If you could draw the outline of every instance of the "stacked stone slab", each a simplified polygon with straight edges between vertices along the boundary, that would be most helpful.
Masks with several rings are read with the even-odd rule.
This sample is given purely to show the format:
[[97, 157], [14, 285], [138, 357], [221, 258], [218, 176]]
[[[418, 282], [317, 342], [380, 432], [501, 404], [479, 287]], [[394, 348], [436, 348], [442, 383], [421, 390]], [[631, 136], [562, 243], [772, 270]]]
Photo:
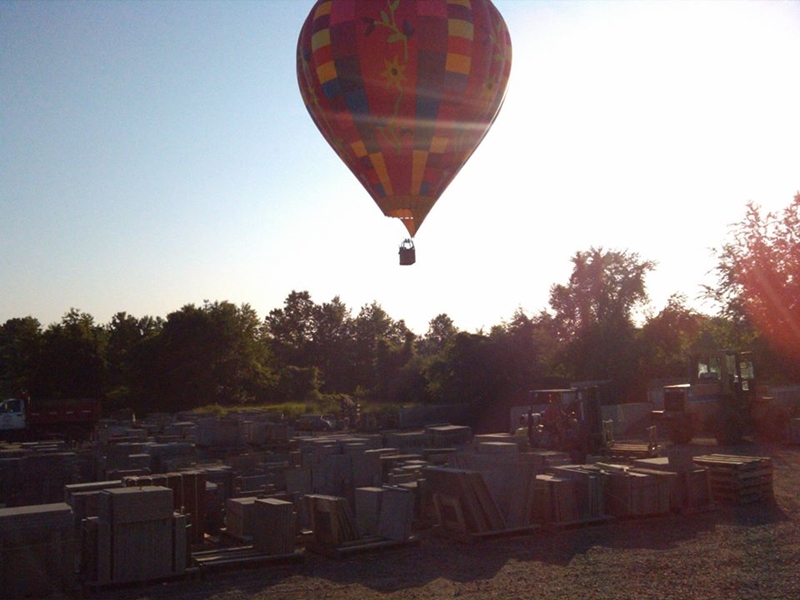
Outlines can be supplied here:
[[384, 466], [381, 459], [388, 451], [380, 446], [382, 441], [380, 436], [358, 435], [360, 436], [331, 436], [312, 438], [298, 438], [300, 453], [300, 468], [285, 471], [287, 491], [304, 494], [311, 493], [347, 498], [352, 506], [355, 487], [382, 485], [384, 476]]
[[207, 418], [197, 422], [195, 433], [197, 445], [201, 447], [225, 447], [230, 448], [247, 446], [240, 428], [239, 419], [235, 418]]
[[359, 532], [362, 536], [377, 536], [380, 519], [383, 493], [385, 491], [380, 487], [364, 487], [355, 489], [355, 507], [356, 525]]
[[20, 506], [55, 503], [63, 501], [63, 490], [65, 485], [80, 482], [80, 473], [77, 455], [73, 452], [51, 452], [34, 447], [21, 447], [16, 454], [0, 461], [0, 473], [2, 477], [2, 501], [8, 506]]
[[102, 491], [107, 489], [123, 487], [123, 480], [108, 480], [104, 481], [77, 484], [71, 484], [64, 487], [64, 500], [72, 509], [74, 516], [76, 539], [80, 540], [81, 530], [83, 520], [90, 517], [98, 517], [100, 513], [100, 504], [103, 498]]
[[395, 448], [403, 452], [420, 452], [427, 447], [431, 447], [431, 436], [426, 430], [414, 430], [410, 431], [392, 431], [384, 433], [385, 446]]
[[232, 538], [243, 543], [252, 543], [253, 519], [253, 508], [257, 498], [255, 496], [245, 497], [231, 498], [227, 499], [225, 517], [226, 534]]
[[308, 507], [308, 512], [310, 516], [314, 543], [323, 547], [336, 548], [359, 540], [360, 536], [349, 505], [345, 498], [319, 494], [310, 494], [305, 497]]
[[621, 517], [632, 517], [665, 514], [670, 512], [672, 506], [673, 488], [670, 480], [657, 474], [639, 471], [626, 465], [600, 464], [596, 465], [603, 470], [607, 478], [607, 510], [609, 515]]
[[385, 486], [382, 490], [382, 495], [378, 517], [377, 537], [397, 542], [404, 542], [411, 536], [414, 513], [414, 495], [411, 491], [398, 487]]
[[259, 421], [242, 421], [241, 425], [242, 435], [247, 444], [258, 447], [282, 447], [288, 445], [294, 434], [294, 429], [287, 423], [281, 422]]
[[124, 478], [125, 487], [159, 486], [168, 488], [172, 491], [173, 509], [185, 515], [190, 526], [188, 535], [190, 544], [201, 544], [204, 540], [204, 529], [206, 505], [205, 490], [205, 474], [201, 471], [191, 471], [180, 472], [131, 477]]
[[151, 468], [153, 473], [169, 473], [194, 467], [198, 461], [198, 457], [195, 445], [189, 441], [185, 440], [179, 441], [172, 441], [165, 443], [150, 442], [147, 447], [147, 451], [151, 458]]
[[[149, 454], [146, 442], [121, 442], [117, 443], [109, 443], [104, 448], [106, 477], [115, 478], [114, 475], [120, 472], [140, 471], [142, 475], [150, 472], [150, 463]], [[140, 457], [144, 455], [148, 457], [145, 465], [141, 458], [136, 459], [132, 459], [133, 456]]]
[[356, 521], [356, 526], [361, 536], [368, 537], [375, 537], [402, 543], [411, 537], [415, 502], [414, 493], [401, 487], [385, 486], [359, 488], [355, 489]]
[[691, 455], [687, 452], [679, 450], [673, 450], [669, 456], [640, 459], [634, 460], [632, 471], [654, 474], [658, 472], [670, 473], [674, 475], [671, 492], [671, 510], [678, 511], [704, 510], [708, 508], [712, 501], [709, 474], [708, 470], [694, 463]]
[[480, 473], [508, 528], [525, 527], [531, 525], [531, 503], [535, 476], [545, 470], [550, 453], [521, 453], [517, 443], [489, 438], [480, 438], [476, 436], [472, 449], [449, 456], [449, 465], [456, 468], [476, 471]]
[[711, 454], [702, 456], [696, 456], [693, 460], [696, 465], [708, 469], [712, 496], [715, 502], [730, 504], [747, 504], [768, 501], [773, 499], [773, 466], [771, 457], [743, 456], [719, 454]]
[[186, 516], [173, 512], [172, 492], [169, 488], [156, 486], [118, 488], [104, 490], [100, 505], [99, 516], [87, 518], [84, 522], [84, 577], [88, 582], [100, 585], [151, 581], [185, 573], [189, 553]]
[[464, 534], [482, 534], [506, 530], [506, 522], [489, 489], [481, 473], [476, 471], [449, 467], [426, 467], [424, 471], [426, 483], [431, 491], [438, 522], [445, 531]]
[[577, 501], [578, 519], [585, 521], [601, 519], [606, 516], [607, 479], [601, 470], [593, 465], [566, 465], [553, 468], [553, 473], [558, 476], [573, 480], [576, 485], [575, 493]]
[[575, 479], [568, 477], [561, 477], [550, 474], [538, 474], [535, 478], [532, 492], [531, 513], [532, 521], [548, 524], [570, 524], [580, 522], [580, 512], [577, 500], [577, 483]]
[[253, 527], [252, 534], [254, 551], [271, 556], [289, 555], [295, 553], [296, 537], [297, 539], [296, 516], [292, 502], [274, 498], [261, 498], [254, 501], [252, 508], [252, 515]]
[[64, 502], [0, 509], [0, 588], [0, 598], [15, 599], [30, 597], [47, 597], [54, 593], [71, 593], [74, 582], [76, 543], [72, 509]]
[[426, 426], [426, 433], [428, 434], [430, 443], [433, 448], [459, 447], [467, 445], [472, 439], [472, 428], [465, 426], [447, 424], [447, 425]]

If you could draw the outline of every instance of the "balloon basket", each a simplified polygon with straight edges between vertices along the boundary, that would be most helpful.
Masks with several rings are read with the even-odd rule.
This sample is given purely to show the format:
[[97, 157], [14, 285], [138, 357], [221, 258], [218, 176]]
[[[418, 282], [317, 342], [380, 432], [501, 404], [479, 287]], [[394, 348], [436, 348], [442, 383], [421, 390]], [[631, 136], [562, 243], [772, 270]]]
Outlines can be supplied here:
[[415, 248], [412, 239], [405, 239], [399, 248], [399, 259], [400, 265], [413, 265], [416, 259], [415, 254]]

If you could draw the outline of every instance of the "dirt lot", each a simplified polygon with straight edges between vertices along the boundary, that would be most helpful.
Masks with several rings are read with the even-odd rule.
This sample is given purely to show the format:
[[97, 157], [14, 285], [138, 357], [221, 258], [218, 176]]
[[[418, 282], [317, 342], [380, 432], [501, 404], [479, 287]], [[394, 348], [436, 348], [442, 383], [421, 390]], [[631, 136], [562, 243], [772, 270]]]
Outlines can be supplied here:
[[435, 598], [490, 599], [510, 598], [555, 599], [573, 598], [588, 599], [800, 599], [800, 447], [747, 445], [719, 448], [713, 441], [691, 445], [694, 454], [719, 453], [764, 456], [773, 458], [775, 502], [741, 507], [722, 507], [706, 512], [636, 520], [625, 520], [558, 532], [537, 531], [525, 536], [464, 545], [427, 534], [418, 546], [336, 560], [310, 554], [303, 563], [215, 574], [200, 579], [162, 584], [154, 587], [98, 592], [97, 597], [131, 600], [180, 599], [219, 600], [298, 599], [428, 599]]

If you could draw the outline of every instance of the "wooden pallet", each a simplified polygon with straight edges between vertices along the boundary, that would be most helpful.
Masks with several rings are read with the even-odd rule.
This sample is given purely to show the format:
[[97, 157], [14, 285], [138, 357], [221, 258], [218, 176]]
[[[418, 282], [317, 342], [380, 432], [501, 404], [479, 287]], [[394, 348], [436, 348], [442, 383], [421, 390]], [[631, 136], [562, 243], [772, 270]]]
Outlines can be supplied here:
[[414, 546], [420, 544], [420, 538], [413, 536], [408, 539], [403, 541], [399, 541], [376, 537], [365, 537], [357, 541], [345, 543], [339, 546], [333, 546], [319, 543], [315, 541], [311, 541], [306, 544], [306, 550], [328, 557], [339, 560], [358, 554], [391, 550]]
[[595, 526], [604, 525], [618, 520], [618, 517], [607, 515], [606, 516], [583, 518], [571, 521], [552, 522], [540, 523], [541, 530], [552, 532]]
[[435, 530], [435, 534], [441, 536], [450, 540], [465, 544], [473, 544], [492, 540], [514, 538], [531, 534], [541, 529], [539, 524], [533, 524], [528, 526], [503, 529], [494, 531], [485, 531], [478, 533], [473, 533], [466, 531], [458, 531], [439, 526]]
[[201, 571], [213, 571], [232, 570], [244, 568], [262, 567], [263, 566], [301, 562], [306, 559], [303, 551], [297, 551], [291, 554], [277, 555], [270, 555], [258, 552], [251, 546], [230, 547], [192, 553], [192, 557]]
[[90, 596], [96, 593], [107, 593], [113, 590], [120, 590], [140, 588], [151, 586], [164, 583], [171, 583], [193, 579], [199, 577], [200, 573], [200, 567], [187, 567], [183, 573], [178, 573], [165, 576], [137, 581], [116, 582], [114, 581], [108, 582], [86, 581], [80, 582], [80, 592], [82, 597]]
[[727, 504], [747, 504], [769, 500], [773, 498], [773, 467], [771, 458], [767, 457], [739, 456], [734, 455], [713, 454], [694, 457], [694, 463], [708, 469], [712, 496], [714, 501]]

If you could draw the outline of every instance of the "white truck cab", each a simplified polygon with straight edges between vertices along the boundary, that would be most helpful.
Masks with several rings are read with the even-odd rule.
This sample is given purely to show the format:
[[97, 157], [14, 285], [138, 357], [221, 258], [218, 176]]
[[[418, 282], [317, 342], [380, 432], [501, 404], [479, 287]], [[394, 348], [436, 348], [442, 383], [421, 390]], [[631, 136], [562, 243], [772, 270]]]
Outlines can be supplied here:
[[0, 431], [17, 431], [24, 430], [26, 426], [26, 422], [25, 401], [17, 398], [11, 398], [5, 400], [0, 403]]

